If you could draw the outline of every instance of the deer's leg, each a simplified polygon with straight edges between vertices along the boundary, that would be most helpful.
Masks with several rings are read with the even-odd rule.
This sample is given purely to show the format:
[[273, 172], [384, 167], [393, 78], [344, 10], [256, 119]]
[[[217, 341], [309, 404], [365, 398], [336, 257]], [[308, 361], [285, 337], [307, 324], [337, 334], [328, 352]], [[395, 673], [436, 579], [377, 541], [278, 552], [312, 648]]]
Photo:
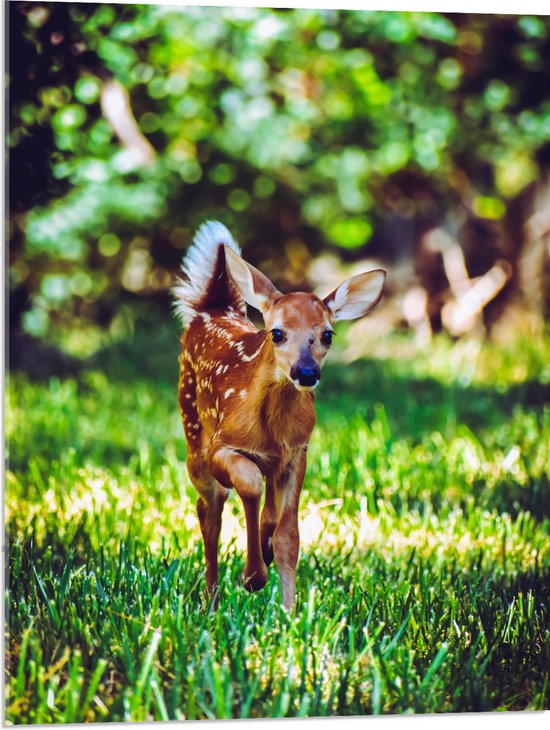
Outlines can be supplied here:
[[266, 484], [266, 496], [264, 506], [261, 513], [260, 532], [262, 555], [267, 567], [272, 563], [274, 557], [272, 536], [277, 524], [277, 512], [275, 496], [275, 483], [269, 478]]
[[222, 516], [223, 506], [227, 498], [227, 491], [220, 486], [214, 497], [210, 496], [208, 498], [200, 497], [197, 502], [197, 512], [200, 524], [205, 549], [206, 571], [206, 585], [208, 594], [215, 599], [218, 586], [218, 547]]
[[218, 547], [223, 507], [229, 492], [214, 479], [206, 467], [204, 457], [200, 453], [197, 457], [190, 453], [187, 459], [187, 467], [191, 479], [200, 496], [197, 502], [197, 511], [205, 550], [206, 572], [206, 586], [208, 594], [217, 602], [218, 574]]
[[242, 500], [245, 512], [247, 535], [247, 557], [244, 574], [244, 584], [247, 589], [253, 591], [261, 589], [267, 583], [267, 569], [262, 556], [260, 539], [259, 520], [260, 504], [263, 487], [263, 477], [261, 472], [255, 464], [247, 458], [230, 448], [226, 447], [219, 447], [211, 454], [211, 470], [216, 479], [226, 488], [234, 487]]
[[295, 603], [296, 583], [296, 572], [299, 550], [298, 508], [300, 495], [304, 477], [306, 464], [306, 453], [305, 449], [299, 452], [289, 465], [283, 475], [277, 480], [276, 495], [279, 517], [277, 525], [273, 535], [273, 548], [275, 561], [277, 565], [281, 586], [283, 607], [289, 612]]

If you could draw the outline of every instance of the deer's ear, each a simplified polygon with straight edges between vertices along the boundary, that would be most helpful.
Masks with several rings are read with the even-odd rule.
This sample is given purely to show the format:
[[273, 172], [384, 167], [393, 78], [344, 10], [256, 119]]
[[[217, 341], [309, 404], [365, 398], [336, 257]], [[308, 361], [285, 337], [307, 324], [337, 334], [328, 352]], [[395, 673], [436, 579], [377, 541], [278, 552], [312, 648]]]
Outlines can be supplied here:
[[274, 300], [282, 296], [282, 295], [266, 276], [257, 269], [243, 260], [240, 256], [227, 246], [225, 246], [225, 253], [226, 267], [233, 282], [243, 298], [247, 303], [264, 313]]
[[335, 321], [354, 319], [364, 316], [376, 306], [381, 298], [386, 276], [385, 270], [378, 269], [351, 277], [345, 281], [336, 289], [324, 299], [324, 303], [329, 307], [333, 314]]

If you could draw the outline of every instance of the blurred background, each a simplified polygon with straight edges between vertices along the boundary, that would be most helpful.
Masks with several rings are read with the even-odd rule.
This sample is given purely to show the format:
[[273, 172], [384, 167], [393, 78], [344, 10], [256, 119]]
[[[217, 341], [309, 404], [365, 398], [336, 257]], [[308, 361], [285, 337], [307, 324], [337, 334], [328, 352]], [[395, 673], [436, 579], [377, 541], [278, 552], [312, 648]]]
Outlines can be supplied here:
[[206, 218], [223, 220], [241, 244], [245, 257], [265, 272], [284, 291], [298, 288], [326, 294], [347, 275], [380, 264], [389, 271], [385, 303], [364, 323], [356, 323], [348, 334], [347, 353], [355, 358], [387, 332], [409, 330], [420, 345], [442, 330], [452, 338], [504, 339], [541, 334], [550, 304], [550, 17], [356, 11], [178, 7], [142, 5], [14, 2], [7, 4], [8, 98], [9, 357], [11, 366], [38, 377], [66, 371], [114, 343], [130, 338], [135, 329], [172, 325], [168, 290], [195, 230]]

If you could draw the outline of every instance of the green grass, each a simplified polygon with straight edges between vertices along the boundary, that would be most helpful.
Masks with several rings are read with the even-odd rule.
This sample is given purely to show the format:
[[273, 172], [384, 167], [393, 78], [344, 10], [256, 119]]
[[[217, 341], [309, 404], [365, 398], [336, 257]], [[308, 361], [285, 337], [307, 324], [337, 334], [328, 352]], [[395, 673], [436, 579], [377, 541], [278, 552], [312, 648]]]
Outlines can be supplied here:
[[295, 617], [283, 613], [275, 568], [264, 591], [250, 595], [238, 583], [244, 560], [242, 508], [234, 495], [224, 510], [220, 609], [213, 613], [204, 596], [203, 552], [194, 506], [196, 498], [185, 471], [183, 439], [176, 400], [177, 335], [158, 332], [104, 351], [77, 380], [30, 383], [20, 374], [9, 378], [6, 406], [9, 453], [6, 504], [9, 549], [7, 670], [7, 719], [14, 723], [333, 715], [549, 708], [550, 627], [548, 599], [550, 592], [550, 431], [548, 341], [481, 348], [439, 340], [427, 351], [418, 351], [407, 339], [395, 338], [370, 359], [345, 365], [334, 356], [324, 373], [301, 508], [302, 546]]

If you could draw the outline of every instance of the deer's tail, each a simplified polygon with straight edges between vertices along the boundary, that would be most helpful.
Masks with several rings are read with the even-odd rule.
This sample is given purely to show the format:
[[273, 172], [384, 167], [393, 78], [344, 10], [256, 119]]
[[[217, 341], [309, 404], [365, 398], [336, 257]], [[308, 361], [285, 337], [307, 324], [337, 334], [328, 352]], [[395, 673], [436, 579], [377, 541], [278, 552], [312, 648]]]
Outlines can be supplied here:
[[226, 270], [224, 245], [228, 246], [240, 255], [240, 248], [224, 225], [215, 221], [208, 221], [199, 228], [183, 261], [182, 268], [182, 276], [178, 277], [172, 291], [175, 310], [186, 327], [197, 314], [215, 308], [224, 310], [232, 307], [246, 315], [246, 305]]

